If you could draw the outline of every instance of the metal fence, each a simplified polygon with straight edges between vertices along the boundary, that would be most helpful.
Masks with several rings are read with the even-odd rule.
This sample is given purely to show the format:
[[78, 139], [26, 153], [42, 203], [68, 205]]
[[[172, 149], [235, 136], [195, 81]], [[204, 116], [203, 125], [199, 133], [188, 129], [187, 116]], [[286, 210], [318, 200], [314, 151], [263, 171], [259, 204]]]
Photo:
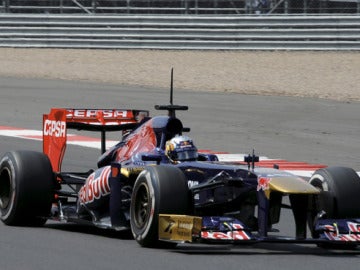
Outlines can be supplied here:
[[219, 50], [360, 50], [360, 16], [289, 16], [281, 15], [259, 16], [254, 15], [250, 16], [160, 15], [87, 15], [1, 14], [0, 19], [0, 47], [72, 48], [109, 49], [134, 49]]
[[322, 14], [326, 13], [341, 14], [345, 13], [360, 14], [360, 0], [33, 0], [0, 0], [0, 10], [4, 13], [32, 13], [65, 14], [83, 13], [92, 14], [166, 14], [225, 15], [274, 14]]

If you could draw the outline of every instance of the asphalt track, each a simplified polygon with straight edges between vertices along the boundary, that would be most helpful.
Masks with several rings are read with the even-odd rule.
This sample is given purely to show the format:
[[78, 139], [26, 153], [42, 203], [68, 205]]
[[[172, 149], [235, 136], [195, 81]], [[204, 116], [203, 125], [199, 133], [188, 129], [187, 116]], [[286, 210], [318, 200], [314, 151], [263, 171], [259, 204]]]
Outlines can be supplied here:
[[[275, 158], [331, 165], [348, 166], [360, 171], [360, 124], [360, 104], [325, 100], [279, 97], [183, 91], [175, 91], [174, 100], [176, 104], [189, 105], [190, 111], [178, 113], [185, 126], [191, 127], [190, 134], [199, 148], [234, 153], [248, 153], [254, 149], [257, 154]], [[0, 224], [0, 270], [19, 269], [79, 269], [220, 269], [344, 269], [357, 267], [360, 249], [348, 251], [329, 251], [310, 245], [276, 244], [259, 244], [252, 246], [217, 245], [213, 246], [197, 245], [181, 245], [172, 250], [145, 249], [140, 247], [127, 234], [120, 234], [67, 224], [48, 223], [44, 228], [9, 227]], [[167, 104], [169, 99], [168, 89], [150, 89], [126, 86], [100, 85], [75, 82], [6, 78], [0, 78], [0, 125], [32, 129], [41, 129], [42, 113], [48, 112], [51, 107], [128, 108], [149, 109], [152, 115], [158, 113], [153, 109], [155, 104]], [[71, 146], [68, 150], [63, 165], [64, 170], [83, 171], [94, 167], [99, 153], [94, 149]], [[41, 142], [0, 136], [0, 153], [18, 149], [41, 150]], [[278, 227], [283, 235], [293, 235], [293, 221], [289, 211], [284, 210]], [[117, 134], [113, 133], [109, 138], [117, 139]]]

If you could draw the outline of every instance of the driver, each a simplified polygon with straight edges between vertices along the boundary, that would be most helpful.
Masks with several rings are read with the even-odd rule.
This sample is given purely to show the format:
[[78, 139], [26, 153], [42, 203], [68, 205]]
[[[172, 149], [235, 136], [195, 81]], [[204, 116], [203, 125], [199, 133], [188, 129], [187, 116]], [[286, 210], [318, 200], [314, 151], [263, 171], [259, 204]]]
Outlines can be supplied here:
[[198, 153], [197, 149], [193, 143], [192, 139], [187, 136], [179, 135], [178, 135], [166, 142], [165, 151], [165, 155], [169, 158], [172, 163], [177, 163], [185, 161], [194, 161], [198, 159]]

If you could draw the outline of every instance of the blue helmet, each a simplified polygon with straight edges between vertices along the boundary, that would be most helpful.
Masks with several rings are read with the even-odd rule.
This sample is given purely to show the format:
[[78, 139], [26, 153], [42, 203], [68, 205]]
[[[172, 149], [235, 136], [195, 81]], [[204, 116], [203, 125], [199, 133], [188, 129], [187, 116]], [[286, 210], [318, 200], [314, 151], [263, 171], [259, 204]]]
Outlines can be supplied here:
[[166, 142], [165, 153], [172, 162], [176, 162], [191, 161], [197, 160], [198, 156], [198, 152], [196, 147], [194, 145], [192, 139], [187, 136], [186, 136], [180, 135], [182, 136], [176, 136], [170, 140]]

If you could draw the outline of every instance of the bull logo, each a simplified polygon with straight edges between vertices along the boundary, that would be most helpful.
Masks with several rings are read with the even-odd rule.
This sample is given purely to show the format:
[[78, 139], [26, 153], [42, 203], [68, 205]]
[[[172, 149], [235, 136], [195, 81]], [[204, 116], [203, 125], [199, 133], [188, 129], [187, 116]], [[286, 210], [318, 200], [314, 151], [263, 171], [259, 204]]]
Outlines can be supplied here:
[[263, 190], [264, 191], [269, 189], [270, 188], [270, 184], [271, 178], [263, 177], [259, 177], [258, 180], [257, 191]]

